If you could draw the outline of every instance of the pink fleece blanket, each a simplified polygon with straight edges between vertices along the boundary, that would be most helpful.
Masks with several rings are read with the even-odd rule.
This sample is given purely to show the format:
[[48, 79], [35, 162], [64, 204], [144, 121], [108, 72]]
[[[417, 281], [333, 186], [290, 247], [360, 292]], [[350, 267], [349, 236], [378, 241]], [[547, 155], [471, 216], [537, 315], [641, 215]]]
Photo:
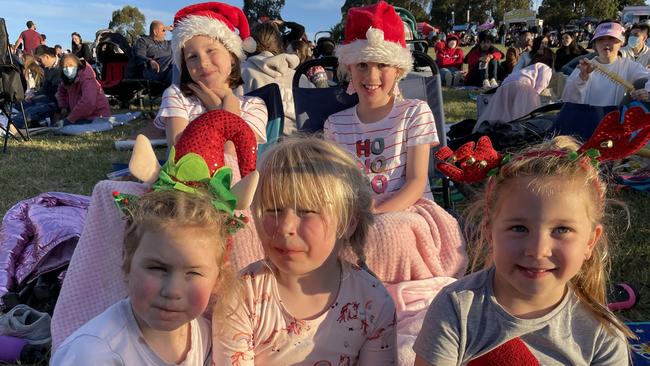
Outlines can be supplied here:
[[[94, 187], [85, 227], [71, 261], [52, 319], [52, 343], [54, 349], [79, 327], [102, 312], [109, 306], [126, 297], [126, 287], [121, 269], [121, 257], [124, 227], [124, 222], [113, 201], [111, 193], [115, 191], [140, 195], [148, 189], [147, 185], [131, 182], [101, 181]], [[465, 273], [467, 261], [463, 240], [457, 221], [434, 202], [422, 199], [406, 211], [379, 215], [370, 231], [366, 249], [367, 265], [383, 282], [392, 283], [443, 276], [460, 277]], [[263, 257], [263, 251], [252, 222], [234, 236], [233, 263], [238, 270]], [[239, 179], [237, 171], [233, 168], [235, 181]]]
[[[367, 243], [365, 249], [367, 266], [385, 283], [394, 283], [445, 276], [457, 278], [462, 277], [465, 273], [468, 261], [463, 236], [457, 220], [442, 208], [430, 200], [422, 199], [405, 211], [387, 213], [376, 216], [375, 222], [369, 231]], [[357, 259], [351, 255], [346, 258], [354, 263]]]
[[412, 366], [415, 361], [415, 353], [412, 348], [422, 326], [425, 315], [429, 305], [441, 289], [457, 279], [449, 277], [437, 277], [422, 280], [408, 281], [386, 286], [394, 301], [396, 306], [398, 361], [398, 366]]

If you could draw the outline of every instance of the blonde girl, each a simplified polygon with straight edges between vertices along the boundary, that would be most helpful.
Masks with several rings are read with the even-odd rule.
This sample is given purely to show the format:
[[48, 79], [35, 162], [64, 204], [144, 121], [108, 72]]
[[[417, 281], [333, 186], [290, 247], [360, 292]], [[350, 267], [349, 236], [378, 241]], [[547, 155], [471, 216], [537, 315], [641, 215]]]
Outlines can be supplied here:
[[211, 362], [211, 325], [202, 315], [207, 309], [211, 296], [216, 293], [228, 299], [234, 280], [234, 270], [226, 263], [225, 215], [215, 209], [208, 193], [187, 193], [175, 190], [148, 192], [128, 206], [128, 223], [124, 240], [122, 268], [126, 278], [128, 297], [113, 305], [70, 335], [58, 348], [51, 361], [52, 365], [100, 364], [123, 365], [166, 365], [170, 364], [201, 365]]
[[[291, 137], [267, 151], [260, 165], [260, 180], [253, 204], [253, 213], [266, 258], [250, 265], [241, 271], [244, 289], [242, 303], [215, 338], [215, 363], [219, 365], [354, 365], [394, 365], [396, 357], [395, 307], [388, 293], [379, 280], [363, 268], [363, 247], [372, 216], [370, 211], [371, 193], [352, 157], [334, 145], [314, 137]], [[345, 252], [356, 253], [359, 265], [342, 260], [339, 255]]]
[[545, 365], [587, 364], [610, 365], [626, 365], [630, 360], [625, 336], [632, 336], [627, 327], [608, 310], [605, 303], [605, 293], [610, 257], [605, 225], [606, 186], [588, 154], [576, 154], [578, 145], [569, 137], [558, 137], [520, 153], [500, 168], [497, 175], [489, 178], [484, 196], [472, 206], [471, 218], [480, 217], [476, 243], [475, 267], [483, 264], [485, 268], [448, 286], [439, 293], [428, 310], [423, 326], [414, 346], [417, 357], [415, 365], [461, 365], [481, 357], [489, 357], [493, 351], [521, 355]]

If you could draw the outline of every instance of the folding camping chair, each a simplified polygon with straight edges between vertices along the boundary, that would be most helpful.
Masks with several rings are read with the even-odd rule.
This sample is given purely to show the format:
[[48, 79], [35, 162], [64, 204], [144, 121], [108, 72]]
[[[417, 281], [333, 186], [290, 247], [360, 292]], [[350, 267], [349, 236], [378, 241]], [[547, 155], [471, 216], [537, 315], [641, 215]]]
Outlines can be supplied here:
[[[292, 84], [297, 126], [299, 130], [309, 132], [317, 132], [322, 130], [325, 121], [330, 115], [351, 107], [358, 103], [358, 95], [347, 95], [345, 85], [327, 88], [299, 88], [300, 76], [306, 73], [312, 66], [321, 66], [327, 68], [338, 67], [338, 60], [334, 57], [323, 58], [310, 60], [298, 66]], [[434, 115], [440, 144], [433, 151], [447, 144], [441, 83], [437, 66], [431, 57], [421, 51], [411, 51], [414, 58], [414, 71], [401, 80], [399, 86], [404, 98], [426, 100]], [[442, 179], [442, 192], [443, 204], [445, 208], [451, 208], [451, 198], [449, 184], [449, 180], [436, 172], [434, 158], [430, 158], [429, 176], [433, 179]]]
[[271, 83], [250, 92], [245, 95], [250, 96], [258, 97], [264, 101], [266, 105], [268, 116], [266, 130], [267, 143], [258, 146], [258, 158], [262, 156], [263, 153], [280, 139], [282, 134], [284, 121], [284, 113], [280, 90], [278, 84]]
[[[9, 39], [4, 18], [0, 18], [0, 114], [4, 114], [7, 119], [7, 123], [6, 127], [0, 127], [4, 132], [3, 154], [7, 151], [8, 140], [10, 135], [18, 140], [19, 139], [10, 132], [11, 126], [15, 126], [12, 115], [14, 105], [18, 106], [23, 116], [23, 120], [27, 121], [24, 110], [23, 104], [25, 89], [26, 85], [19, 66], [15, 64], [10, 52], [9, 44]], [[15, 128], [24, 141], [29, 140], [29, 129], [26, 122], [25, 129], [25, 136], [19, 128]]]

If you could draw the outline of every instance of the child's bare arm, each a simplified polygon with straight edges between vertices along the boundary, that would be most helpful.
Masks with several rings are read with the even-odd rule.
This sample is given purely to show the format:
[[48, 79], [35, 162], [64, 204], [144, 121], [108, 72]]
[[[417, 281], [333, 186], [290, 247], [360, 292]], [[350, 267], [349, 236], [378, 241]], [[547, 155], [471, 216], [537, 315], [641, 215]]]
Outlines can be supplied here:
[[187, 119], [180, 117], [161, 117], [166, 127], [166, 137], [168, 146], [173, 147], [180, 137], [182, 133], [189, 123]]
[[430, 144], [422, 144], [424, 145], [411, 146], [407, 148], [406, 181], [402, 188], [391, 197], [379, 205], [374, 208], [375, 213], [383, 213], [403, 210], [414, 204], [418, 199], [422, 197], [425, 187], [428, 182], [428, 170], [430, 151]]

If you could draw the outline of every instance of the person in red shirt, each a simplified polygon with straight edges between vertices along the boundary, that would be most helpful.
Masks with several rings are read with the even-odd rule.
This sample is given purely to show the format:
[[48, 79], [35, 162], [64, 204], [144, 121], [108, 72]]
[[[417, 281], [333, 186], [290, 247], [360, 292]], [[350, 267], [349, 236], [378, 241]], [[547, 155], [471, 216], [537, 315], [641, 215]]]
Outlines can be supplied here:
[[34, 49], [40, 45], [42, 40], [40, 34], [36, 30], [36, 25], [32, 20], [26, 22], [27, 29], [20, 34], [14, 46], [16, 50], [20, 44], [23, 44], [23, 48], [24, 52], [29, 54], [33, 54]]
[[496, 79], [499, 65], [498, 61], [504, 58], [504, 54], [493, 46], [493, 37], [486, 31], [479, 33], [478, 39], [479, 43], [470, 50], [466, 56], [464, 62], [468, 64], [468, 71], [465, 80], [465, 85], [480, 86], [484, 88], [493, 88], [499, 86]]
[[457, 47], [459, 39], [454, 33], [447, 36], [446, 45], [436, 52], [436, 63], [439, 69], [443, 85], [452, 86], [454, 78], [462, 69], [464, 55], [462, 49]]

